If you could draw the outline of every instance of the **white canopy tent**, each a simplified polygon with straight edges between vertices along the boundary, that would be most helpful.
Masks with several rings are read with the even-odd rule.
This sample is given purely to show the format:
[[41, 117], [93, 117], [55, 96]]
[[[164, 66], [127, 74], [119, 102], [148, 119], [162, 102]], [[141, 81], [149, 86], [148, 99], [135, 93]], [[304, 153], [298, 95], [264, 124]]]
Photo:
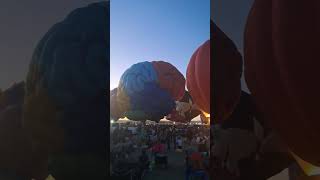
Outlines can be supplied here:
[[120, 118], [120, 119], [115, 122], [117, 123], [125, 123], [132, 122], [132, 120], [129, 120], [129, 119], [125, 117], [126, 118]]
[[197, 124], [198, 125], [203, 124], [201, 120], [200, 116], [201, 115], [197, 116], [190, 121], [190, 124]]
[[159, 121], [159, 123], [164, 124], [174, 124], [174, 122], [167, 119], [166, 118], [165, 116], [164, 118]]

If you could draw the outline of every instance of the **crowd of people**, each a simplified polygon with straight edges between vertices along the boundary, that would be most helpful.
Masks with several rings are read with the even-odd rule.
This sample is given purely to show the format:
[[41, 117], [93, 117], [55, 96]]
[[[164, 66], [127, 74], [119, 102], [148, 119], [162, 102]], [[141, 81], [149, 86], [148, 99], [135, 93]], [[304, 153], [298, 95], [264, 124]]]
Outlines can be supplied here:
[[111, 161], [110, 162], [111, 174], [114, 179], [142, 179], [146, 173], [151, 173], [156, 168], [166, 169], [171, 167], [168, 159], [170, 159], [170, 152], [185, 153], [185, 165], [186, 178], [195, 174], [195, 172], [206, 177], [209, 169], [209, 161], [210, 131], [209, 127], [205, 126], [185, 125], [154, 124], [146, 125], [142, 123], [138, 124], [118, 124], [113, 124], [114, 129], [111, 131], [110, 140]]

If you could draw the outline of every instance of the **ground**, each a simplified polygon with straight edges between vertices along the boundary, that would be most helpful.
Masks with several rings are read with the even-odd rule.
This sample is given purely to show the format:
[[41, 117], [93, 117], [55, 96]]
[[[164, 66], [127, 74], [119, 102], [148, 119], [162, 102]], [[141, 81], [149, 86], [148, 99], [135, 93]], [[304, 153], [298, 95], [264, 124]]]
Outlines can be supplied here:
[[164, 169], [158, 168], [150, 172], [148, 172], [143, 180], [184, 180], [185, 178], [185, 157], [183, 152], [180, 152], [170, 151], [168, 155], [168, 169]]

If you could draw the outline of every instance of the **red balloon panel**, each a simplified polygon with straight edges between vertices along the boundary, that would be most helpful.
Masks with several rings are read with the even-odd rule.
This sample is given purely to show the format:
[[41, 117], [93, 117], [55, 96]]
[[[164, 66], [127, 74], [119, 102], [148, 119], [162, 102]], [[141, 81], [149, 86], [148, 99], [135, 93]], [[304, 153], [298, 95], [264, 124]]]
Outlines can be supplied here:
[[174, 100], [179, 100], [184, 96], [185, 90], [185, 80], [184, 76], [180, 73], [178, 69], [171, 64], [163, 61], [153, 61], [152, 64], [157, 73], [160, 86], [162, 88], [166, 90], [170, 93]]
[[208, 40], [202, 45], [198, 48], [191, 58], [187, 68], [187, 87], [192, 98], [202, 111], [206, 111], [205, 112], [210, 114], [210, 40]]

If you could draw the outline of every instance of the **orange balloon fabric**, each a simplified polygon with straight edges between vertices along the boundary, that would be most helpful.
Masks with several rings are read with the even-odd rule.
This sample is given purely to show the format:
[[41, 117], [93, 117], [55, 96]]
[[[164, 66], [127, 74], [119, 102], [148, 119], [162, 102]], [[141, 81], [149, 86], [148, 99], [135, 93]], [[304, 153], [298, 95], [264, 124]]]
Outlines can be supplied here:
[[186, 78], [187, 88], [192, 98], [199, 108], [203, 111], [209, 114], [210, 114], [210, 40], [208, 40], [198, 48], [192, 56], [188, 65], [187, 69]]
[[211, 28], [213, 27], [212, 33], [213, 45], [213, 58], [214, 62], [213, 69], [214, 85], [213, 83], [214, 102], [215, 106], [212, 108], [214, 109], [213, 116], [213, 121], [216, 123], [220, 123], [228, 118], [233, 112], [240, 99], [241, 89], [241, 83], [240, 79], [242, 72], [242, 57], [233, 41], [217, 26], [212, 22]]
[[285, 141], [293, 152], [302, 159], [316, 166], [320, 166], [320, 128], [319, 113], [320, 91], [319, 74], [320, 60], [319, 48], [320, 36], [320, 1], [314, 0], [305, 1], [291, 0], [256, 0], [249, 15], [245, 33], [245, 73], [248, 86], [257, 104], [259, 109], [264, 115], [269, 123]]
[[183, 75], [178, 71], [176, 67], [175, 67], [169, 63], [162, 61], [153, 61], [152, 64], [157, 73], [160, 86], [162, 88], [168, 91], [171, 96], [172, 96], [174, 100], [179, 100], [184, 96], [185, 90], [185, 79]]

